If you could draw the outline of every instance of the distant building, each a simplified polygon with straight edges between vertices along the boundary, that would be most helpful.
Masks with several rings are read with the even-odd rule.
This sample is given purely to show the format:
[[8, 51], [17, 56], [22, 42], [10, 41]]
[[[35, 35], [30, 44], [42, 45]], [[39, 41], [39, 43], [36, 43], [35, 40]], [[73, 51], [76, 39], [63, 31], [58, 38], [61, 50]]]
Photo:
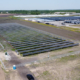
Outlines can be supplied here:
[[71, 16], [80, 16], [80, 13], [73, 13], [71, 14], [69, 15]]
[[55, 14], [72, 14], [76, 12], [74, 12], [55, 12]]

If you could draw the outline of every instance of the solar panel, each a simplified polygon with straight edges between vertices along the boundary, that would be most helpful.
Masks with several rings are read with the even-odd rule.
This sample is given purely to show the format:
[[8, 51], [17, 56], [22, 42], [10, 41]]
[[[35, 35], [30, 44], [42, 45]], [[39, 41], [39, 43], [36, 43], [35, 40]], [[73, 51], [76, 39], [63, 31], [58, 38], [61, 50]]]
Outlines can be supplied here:
[[[12, 23], [8, 24], [10, 23], [5, 23], [7, 24], [1, 24], [0, 27], [0, 35], [4, 37], [16, 50], [17, 51], [21, 54], [23, 54], [23, 56], [26, 56], [32, 54], [36, 54], [50, 51], [64, 48], [69, 47], [77, 46], [79, 44], [75, 44], [75, 43], [71, 41], [67, 41], [64, 39], [52, 36], [48, 34], [44, 33], [41, 32], [31, 28], [18, 24], [14, 23], [10, 24]], [[61, 19], [62, 18], [58, 19], [61, 20]], [[51, 19], [53, 19], [52, 17]], [[57, 19], [56, 17], [55, 19]]]

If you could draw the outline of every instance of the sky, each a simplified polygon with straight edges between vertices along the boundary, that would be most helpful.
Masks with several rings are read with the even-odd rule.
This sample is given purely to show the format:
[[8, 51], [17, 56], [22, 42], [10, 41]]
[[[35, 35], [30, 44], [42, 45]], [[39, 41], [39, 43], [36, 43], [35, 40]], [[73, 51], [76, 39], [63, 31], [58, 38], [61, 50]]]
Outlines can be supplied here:
[[0, 10], [53, 10], [66, 9], [80, 9], [80, 0], [0, 0]]

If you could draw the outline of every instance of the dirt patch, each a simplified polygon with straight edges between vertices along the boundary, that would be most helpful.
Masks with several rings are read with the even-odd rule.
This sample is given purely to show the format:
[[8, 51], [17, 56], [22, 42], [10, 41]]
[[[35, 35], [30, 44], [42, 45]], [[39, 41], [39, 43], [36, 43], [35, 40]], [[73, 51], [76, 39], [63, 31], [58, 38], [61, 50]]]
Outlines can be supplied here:
[[5, 74], [1, 67], [0, 68], [0, 80], [7, 80], [5, 78]]
[[17, 71], [18, 70], [14, 71], [11, 71], [10, 78], [10, 80], [23, 80], [19, 75]]
[[6, 17], [13, 16], [15, 14], [0, 14], [0, 17]]
[[0, 58], [3, 60], [5, 60], [5, 52], [0, 52]]

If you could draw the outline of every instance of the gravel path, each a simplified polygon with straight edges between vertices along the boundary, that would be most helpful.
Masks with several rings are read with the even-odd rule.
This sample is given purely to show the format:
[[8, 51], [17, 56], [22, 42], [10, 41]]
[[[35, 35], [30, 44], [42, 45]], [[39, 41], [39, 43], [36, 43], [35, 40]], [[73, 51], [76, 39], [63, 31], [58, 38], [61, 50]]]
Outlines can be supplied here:
[[[34, 77], [34, 75], [28, 68], [23, 65], [24, 66], [17, 67], [17, 70], [19, 75], [22, 79], [23, 80], [27, 80], [26, 74], [27, 75], [28, 74], [32, 74]], [[9, 64], [13, 65], [22, 64], [24, 62], [28, 62], [36, 60], [33, 58], [27, 61], [19, 59], [13, 52], [10, 52], [9, 55], [11, 55], [11, 61], [10, 59]], [[35, 80], [37, 80], [36, 77]]]

